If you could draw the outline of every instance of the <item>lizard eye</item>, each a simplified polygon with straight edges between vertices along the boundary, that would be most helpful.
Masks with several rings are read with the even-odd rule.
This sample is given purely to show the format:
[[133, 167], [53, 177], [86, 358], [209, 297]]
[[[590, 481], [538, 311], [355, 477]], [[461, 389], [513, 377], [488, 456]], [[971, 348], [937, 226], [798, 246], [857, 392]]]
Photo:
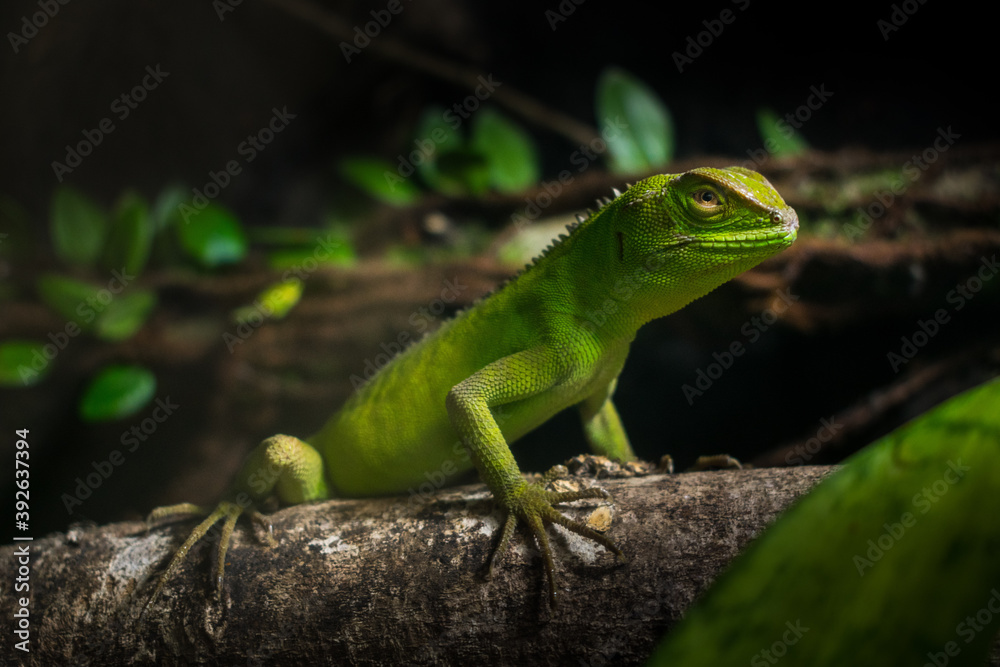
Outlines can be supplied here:
[[723, 203], [722, 198], [714, 191], [706, 188], [702, 188], [693, 192], [692, 197], [697, 206], [703, 209], [709, 210], [719, 208]]

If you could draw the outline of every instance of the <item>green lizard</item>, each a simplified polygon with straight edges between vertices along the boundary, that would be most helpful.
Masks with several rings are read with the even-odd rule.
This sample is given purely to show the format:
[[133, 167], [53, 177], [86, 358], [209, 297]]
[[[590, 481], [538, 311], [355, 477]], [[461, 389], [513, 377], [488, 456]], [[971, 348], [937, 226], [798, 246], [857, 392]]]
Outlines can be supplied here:
[[[544, 525], [553, 522], [595, 541], [625, 560], [611, 539], [561, 515], [552, 505], [583, 498], [609, 498], [603, 488], [557, 493], [524, 479], [508, 445], [567, 407], [577, 406], [591, 450], [621, 462], [635, 458], [611, 398], [635, 333], [646, 322], [672, 313], [791, 244], [797, 234], [797, 216], [762, 175], [744, 168], [704, 168], [643, 179], [573, 227], [518, 276], [393, 359], [358, 391], [307, 441], [281, 434], [266, 439], [253, 451], [222, 500], [176, 552], [149, 600], [153, 600], [193, 546], [217, 521], [224, 520], [215, 566], [217, 591], [221, 588], [225, 556], [238, 516], [273, 495], [287, 505], [336, 497], [356, 497], [398, 494], [425, 481], [427, 472], [444, 472], [450, 479], [474, 466], [507, 516], [487, 572], [507, 547], [518, 521], [528, 525], [543, 556], [550, 599], [555, 600], [554, 564]], [[205, 511], [191, 504], [154, 509], [151, 519]]]

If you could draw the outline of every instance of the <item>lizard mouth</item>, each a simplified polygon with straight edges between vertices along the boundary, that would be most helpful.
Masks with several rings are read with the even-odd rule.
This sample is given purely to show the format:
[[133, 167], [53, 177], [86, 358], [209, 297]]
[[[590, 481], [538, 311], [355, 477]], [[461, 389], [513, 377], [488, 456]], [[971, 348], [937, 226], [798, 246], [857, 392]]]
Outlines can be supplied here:
[[678, 237], [676, 243], [671, 246], [671, 250], [687, 247], [695, 247], [700, 249], [721, 250], [770, 249], [788, 247], [794, 242], [797, 236], [797, 224], [790, 229], [771, 232], [759, 232], [729, 235], [721, 235], [709, 238], [683, 235]]
[[789, 246], [797, 239], [798, 223], [797, 215], [791, 210], [791, 215], [787, 217], [781, 213], [776, 212], [771, 215], [770, 222], [777, 228], [767, 231], [756, 231], [739, 233], [719, 234], [711, 236], [701, 235], [678, 235], [671, 249], [676, 249], [691, 246], [701, 249], [716, 250], [781, 249]]

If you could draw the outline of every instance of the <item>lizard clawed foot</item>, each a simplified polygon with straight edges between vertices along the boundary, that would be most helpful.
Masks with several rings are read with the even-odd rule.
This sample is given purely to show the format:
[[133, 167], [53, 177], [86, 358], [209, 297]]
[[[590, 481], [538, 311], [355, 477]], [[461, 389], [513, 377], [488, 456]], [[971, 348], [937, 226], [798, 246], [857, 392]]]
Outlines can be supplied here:
[[[232, 537], [235, 525], [244, 508], [239, 504], [229, 501], [223, 501], [210, 513], [199, 507], [188, 503], [157, 508], [152, 512], [147, 520], [149, 524], [170, 518], [209, 514], [189, 535], [183, 544], [177, 549], [163, 574], [159, 578], [156, 588], [144, 607], [144, 612], [157, 597], [164, 587], [167, 581], [177, 570], [183, 562], [191, 548], [209, 532], [215, 524], [224, 519], [218, 545], [214, 570], [215, 593], [218, 598], [221, 592], [225, 566], [225, 559]], [[252, 518], [259, 524], [263, 521], [267, 530], [266, 534], [268, 543], [274, 545], [274, 539], [270, 532], [269, 522], [257, 513], [252, 511]]]
[[503, 500], [497, 499], [507, 512], [499, 542], [489, 562], [486, 577], [490, 577], [498, 560], [508, 547], [518, 521], [523, 521], [529, 528], [543, 557], [548, 585], [549, 598], [552, 605], [556, 605], [556, 591], [553, 555], [544, 524], [551, 523], [559, 524], [570, 531], [597, 542], [616, 555], [620, 562], [626, 562], [624, 554], [610, 539], [581, 523], [568, 518], [554, 508], [554, 504], [588, 498], [611, 499], [610, 494], [603, 489], [593, 488], [577, 491], [558, 492], [546, 490], [542, 484], [525, 483]]

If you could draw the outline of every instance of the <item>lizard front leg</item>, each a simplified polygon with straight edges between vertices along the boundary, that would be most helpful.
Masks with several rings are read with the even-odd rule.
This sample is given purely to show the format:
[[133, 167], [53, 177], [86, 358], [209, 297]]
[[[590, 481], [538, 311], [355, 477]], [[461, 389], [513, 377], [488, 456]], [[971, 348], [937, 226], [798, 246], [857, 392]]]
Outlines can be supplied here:
[[592, 451], [596, 454], [602, 455], [619, 462], [627, 462], [636, 459], [612, 399], [617, 383], [617, 377], [608, 383], [601, 391], [596, 392], [580, 403], [579, 408], [586, 437]]
[[501, 537], [487, 567], [490, 575], [498, 558], [508, 546], [518, 521], [524, 522], [532, 532], [544, 560], [550, 600], [554, 603], [556, 598], [553, 556], [545, 529], [545, 523], [556, 523], [571, 531], [596, 541], [624, 561], [624, 555], [612, 541], [581, 523], [569, 519], [553, 508], [553, 504], [585, 498], [609, 499], [611, 495], [602, 489], [589, 489], [571, 492], [557, 492], [546, 490], [542, 484], [526, 482], [520, 471], [492, 411], [496, 407], [551, 391], [566, 380], [565, 364], [542, 346], [507, 356], [491, 363], [452, 388], [447, 397], [447, 408], [450, 420], [468, 449], [481, 476], [506, 514]]

